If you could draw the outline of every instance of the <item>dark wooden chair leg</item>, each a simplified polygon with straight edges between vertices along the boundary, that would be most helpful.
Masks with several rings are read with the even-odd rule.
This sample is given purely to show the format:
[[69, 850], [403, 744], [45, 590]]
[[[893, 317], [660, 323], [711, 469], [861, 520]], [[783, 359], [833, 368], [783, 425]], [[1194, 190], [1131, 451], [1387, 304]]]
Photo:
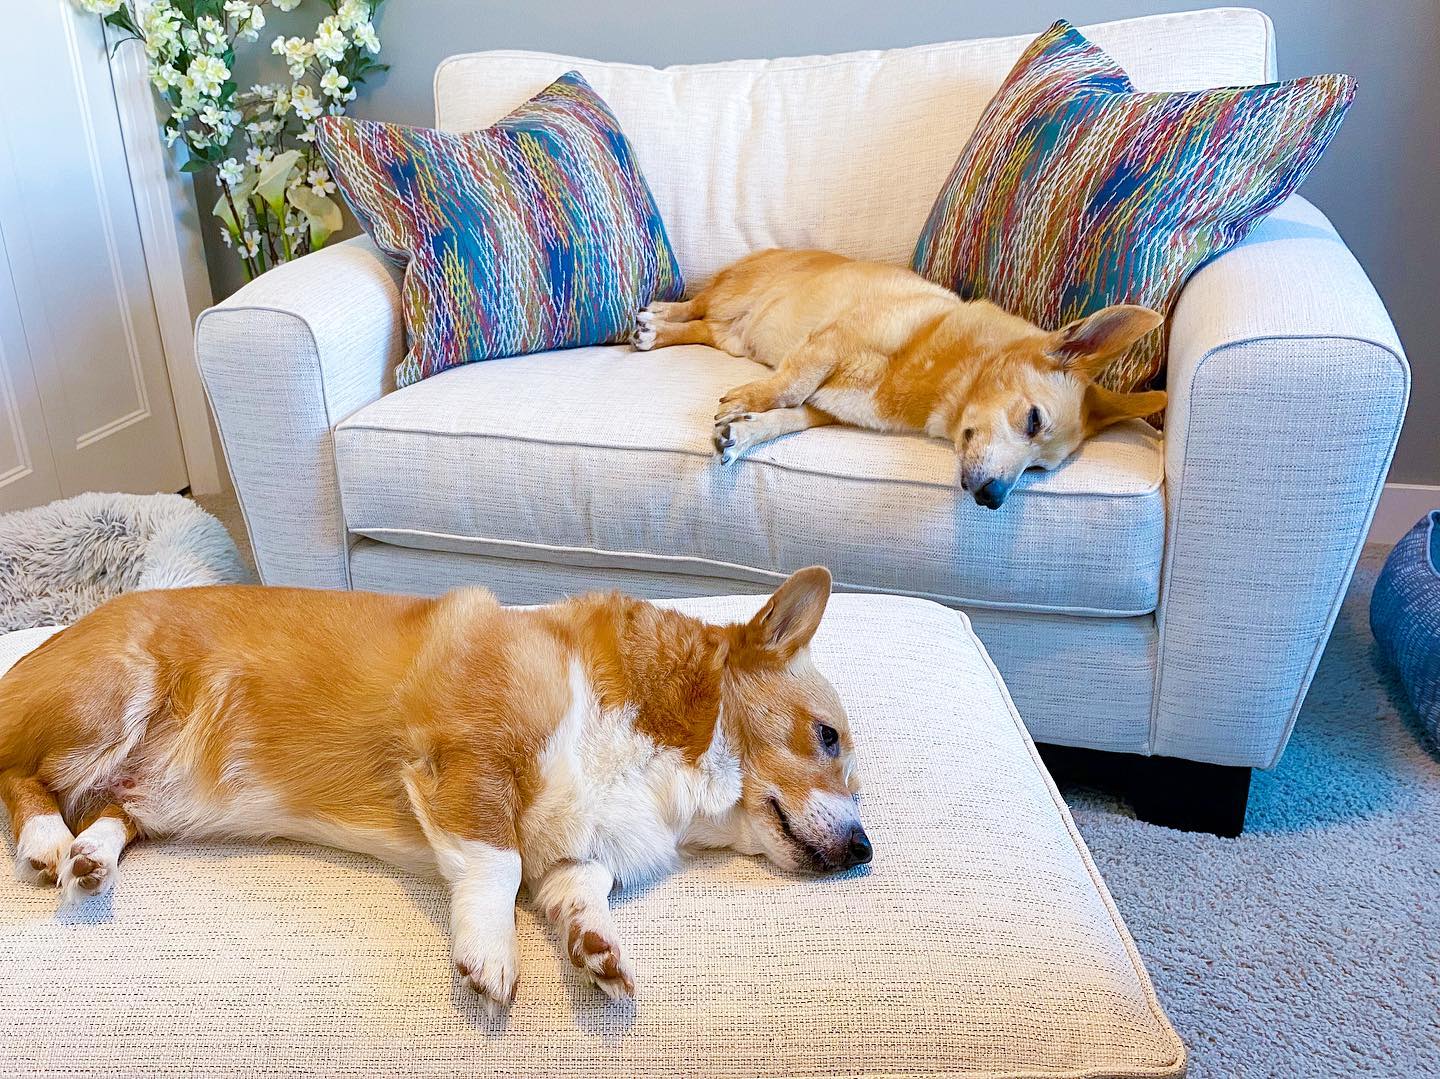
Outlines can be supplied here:
[[1210, 764], [1168, 757], [1141, 758], [1129, 791], [1129, 799], [1138, 819], [1184, 831], [1207, 832], [1226, 837], [1239, 837], [1244, 827], [1251, 775], [1251, 768]]
[[1207, 832], [1231, 838], [1243, 832], [1251, 774], [1250, 768], [1209, 764], [1168, 757], [1149, 757], [1043, 744], [1037, 746], [1058, 785], [1079, 784], [1098, 788], [1127, 799], [1140, 820], [1185, 831]]

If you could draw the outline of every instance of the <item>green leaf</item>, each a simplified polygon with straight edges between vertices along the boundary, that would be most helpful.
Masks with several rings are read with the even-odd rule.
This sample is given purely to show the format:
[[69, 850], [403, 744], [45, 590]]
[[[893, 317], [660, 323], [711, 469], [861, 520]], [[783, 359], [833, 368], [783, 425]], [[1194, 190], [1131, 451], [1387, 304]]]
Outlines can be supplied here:
[[192, 173], [200, 172], [210, 167], [210, 163], [196, 156], [192, 156], [180, 166], [181, 172]]
[[132, 35], [143, 39], [143, 35], [133, 19], [127, 6], [123, 5], [104, 17], [104, 22], [109, 25], [114, 26]]

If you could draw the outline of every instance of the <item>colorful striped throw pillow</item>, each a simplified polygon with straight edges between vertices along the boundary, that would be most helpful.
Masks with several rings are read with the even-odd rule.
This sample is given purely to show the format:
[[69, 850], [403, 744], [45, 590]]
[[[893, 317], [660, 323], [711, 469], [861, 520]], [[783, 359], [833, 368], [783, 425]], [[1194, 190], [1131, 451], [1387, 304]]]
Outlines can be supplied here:
[[359, 221], [383, 251], [407, 263], [402, 302], [409, 351], [395, 373], [397, 388], [464, 363], [514, 354], [623, 341], [633, 329], [635, 312], [653, 300], [680, 299], [684, 283], [656, 206], [629, 144], [609, 109], [577, 72], [569, 72], [490, 128], [461, 135], [339, 116], [319, 121], [317, 141], [338, 186]]
[[[1067, 22], [1055, 23], [1027, 48], [987, 108], [936, 201], [915, 248], [912, 265], [919, 273], [969, 298], [985, 298], [1050, 330], [1115, 303], [1139, 304], [1167, 314], [1191, 272], [1240, 241], [1256, 223], [1297, 188], [1333, 137], [1354, 95], [1354, 80], [1345, 75], [1323, 75], [1268, 85], [1174, 93], [1137, 93], [1123, 69]], [[1111, 366], [1100, 382], [1123, 393], [1163, 383], [1162, 335], [1149, 335]]]

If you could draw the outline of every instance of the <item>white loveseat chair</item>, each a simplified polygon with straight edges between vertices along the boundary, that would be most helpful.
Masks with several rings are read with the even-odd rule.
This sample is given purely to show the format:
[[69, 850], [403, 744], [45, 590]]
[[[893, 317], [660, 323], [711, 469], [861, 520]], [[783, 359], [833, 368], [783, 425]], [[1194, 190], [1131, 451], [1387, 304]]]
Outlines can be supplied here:
[[[1233, 771], [1158, 777], [1166, 790], [1223, 775], [1232, 826], [1252, 767], [1271, 767], [1281, 754], [1364, 539], [1406, 407], [1409, 373], [1391, 322], [1367, 277], [1323, 215], [1298, 196], [1188, 283], [1169, 324], [1168, 419], [1163, 438], [1137, 422], [1094, 439], [1056, 472], [1026, 476], [999, 511], [982, 510], [958, 491], [953, 449], [938, 441], [827, 427], [780, 440], [725, 469], [711, 453], [711, 418], [722, 391], [754, 377], [754, 365], [697, 345], [639, 354], [622, 345], [480, 362], [388, 394], [404, 346], [395, 267], [364, 238], [340, 244], [268, 273], [200, 317], [197, 353], [262, 575], [267, 584], [435, 592], [463, 583], [485, 584], [508, 602], [542, 602], [573, 591], [616, 586], [655, 597], [764, 590], [802, 564], [827, 563], [841, 588], [924, 596], [966, 610], [997, 662], [1036, 741], [1224, 766]], [[765, 246], [818, 247], [903, 264], [934, 198], [987, 102], [1029, 36], [840, 55], [659, 69], [511, 50], [451, 57], [436, 72], [437, 126], [462, 131], [486, 126], [568, 69], [579, 69], [612, 107], [637, 152], [692, 290], [733, 258]], [[1084, 28], [1147, 89], [1179, 89], [1261, 82], [1275, 77], [1273, 26], [1259, 11], [1226, 9], [1127, 20]]]

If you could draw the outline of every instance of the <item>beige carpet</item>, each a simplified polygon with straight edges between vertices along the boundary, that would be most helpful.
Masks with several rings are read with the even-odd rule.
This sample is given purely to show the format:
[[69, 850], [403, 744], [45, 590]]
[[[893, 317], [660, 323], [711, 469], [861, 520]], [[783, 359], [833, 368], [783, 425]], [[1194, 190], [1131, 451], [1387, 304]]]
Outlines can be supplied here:
[[[1274, 771], [1255, 775], [1245, 835], [1233, 840], [1172, 831], [1136, 821], [1123, 805], [1096, 791], [1065, 790], [1071, 808], [1147, 962], [1160, 997], [1191, 1053], [1191, 1079], [1379, 1075], [1403, 1079], [1440, 1075], [1440, 765], [1378, 657], [1368, 627], [1368, 598], [1385, 551], [1376, 547], [1365, 552], [1284, 759]], [[206, 499], [201, 502], [230, 526], [249, 553], [234, 502]]]

